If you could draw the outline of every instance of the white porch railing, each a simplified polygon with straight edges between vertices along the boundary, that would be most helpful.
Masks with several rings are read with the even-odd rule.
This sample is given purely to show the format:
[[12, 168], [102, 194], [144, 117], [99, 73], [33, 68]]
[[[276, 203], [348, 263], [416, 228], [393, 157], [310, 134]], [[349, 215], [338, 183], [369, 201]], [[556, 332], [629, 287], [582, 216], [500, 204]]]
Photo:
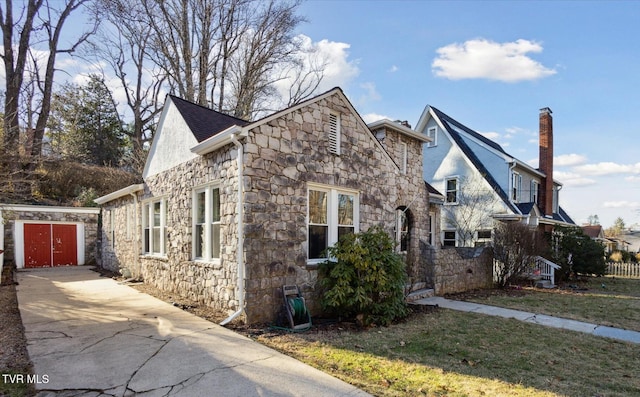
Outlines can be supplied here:
[[536, 256], [534, 260], [534, 275], [538, 275], [544, 280], [548, 280], [553, 287], [555, 284], [555, 270], [560, 269], [560, 266], [540, 256]]
[[[555, 270], [560, 269], [560, 266], [540, 256], [535, 256], [531, 265], [530, 270], [526, 271], [523, 275], [534, 280], [548, 280], [551, 287], [555, 286]], [[494, 278], [494, 282], [498, 282], [499, 275], [503, 270], [503, 265], [499, 262], [494, 260], [494, 266], [493, 270]]]
[[607, 262], [607, 275], [625, 278], [635, 278], [640, 279], [640, 263], [627, 263], [611, 262]]

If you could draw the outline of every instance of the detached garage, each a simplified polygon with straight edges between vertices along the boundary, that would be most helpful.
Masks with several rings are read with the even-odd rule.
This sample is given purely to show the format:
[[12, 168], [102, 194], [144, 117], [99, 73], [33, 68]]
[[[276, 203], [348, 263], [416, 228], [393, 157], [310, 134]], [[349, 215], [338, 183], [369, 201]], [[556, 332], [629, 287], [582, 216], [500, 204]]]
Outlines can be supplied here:
[[34, 205], [0, 205], [0, 250], [5, 250], [0, 256], [0, 264], [14, 264], [16, 268], [30, 268], [92, 264], [96, 262], [99, 208], [38, 206]]

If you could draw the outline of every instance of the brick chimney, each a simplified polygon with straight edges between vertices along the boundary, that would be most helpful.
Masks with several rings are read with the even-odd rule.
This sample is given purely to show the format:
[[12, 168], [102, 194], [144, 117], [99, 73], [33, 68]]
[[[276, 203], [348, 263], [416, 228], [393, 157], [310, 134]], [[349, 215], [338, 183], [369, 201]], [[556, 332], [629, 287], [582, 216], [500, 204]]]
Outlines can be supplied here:
[[553, 189], [554, 185], [553, 180], [553, 120], [551, 114], [552, 112], [550, 108], [546, 107], [540, 109], [539, 124], [539, 170], [545, 174], [540, 187], [539, 202], [538, 204], [543, 214], [551, 216], [553, 213]]

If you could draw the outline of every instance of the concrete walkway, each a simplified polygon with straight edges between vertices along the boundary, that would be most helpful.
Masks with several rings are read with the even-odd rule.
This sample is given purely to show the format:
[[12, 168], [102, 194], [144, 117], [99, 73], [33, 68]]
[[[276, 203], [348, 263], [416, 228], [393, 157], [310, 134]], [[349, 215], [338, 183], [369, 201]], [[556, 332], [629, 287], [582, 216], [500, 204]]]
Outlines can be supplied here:
[[38, 396], [244, 396], [369, 396], [365, 392], [285, 355], [279, 353], [236, 333], [186, 312], [99, 274], [86, 266], [18, 271], [18, 300], [37, 383]]
[[640, 344], [640, 332], [616, 328], [589, 323], [528, 312], [502, 308], [469, 302], [450, 300], [440, 297], [431, 297], [415, 301], [414, 304], [437, 305], [440, 307], [455, 310], [516, 319], [521, 321], [528, 322], [550, 327], [576, 331], [598, 336], [610, 338], [628, 342]]

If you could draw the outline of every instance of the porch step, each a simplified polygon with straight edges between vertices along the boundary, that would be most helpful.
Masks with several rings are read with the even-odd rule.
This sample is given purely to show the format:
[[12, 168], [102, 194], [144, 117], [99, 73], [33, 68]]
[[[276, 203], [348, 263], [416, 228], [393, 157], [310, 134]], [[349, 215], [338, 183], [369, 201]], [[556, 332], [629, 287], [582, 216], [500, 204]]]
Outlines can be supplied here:
[[409, 303], [414, 302], [421, 299], [432, 297], [434, 296], [434, 289], [424, 288], [425, 289], [416, 290], [409, 293], [406, 297], [406, 301]]
[[550, 280], [543, 280], [545, 279], [536, 281], [535, 286], [537, 288], [547, 289], [551, 289], [556, 288], [556, 286], [552, 284]]

